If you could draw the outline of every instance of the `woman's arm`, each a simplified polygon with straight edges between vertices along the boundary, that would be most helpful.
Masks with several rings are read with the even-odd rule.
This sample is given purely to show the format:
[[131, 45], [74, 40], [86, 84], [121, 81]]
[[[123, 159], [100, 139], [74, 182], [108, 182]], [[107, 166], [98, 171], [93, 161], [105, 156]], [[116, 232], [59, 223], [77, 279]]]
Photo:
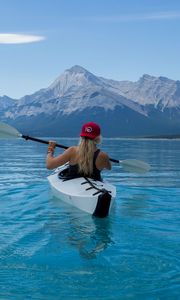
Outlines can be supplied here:
[[64, 151], [63, 153], [56, 157], [53, 156], [54, 152], [54, 146], [52, 144], [48, 147], [48, 151], [46, 161], [46, 165], [47, 169], [51, 170], [60, 166], [70, 161], [71, 155], [72, 150], [71, 147]]

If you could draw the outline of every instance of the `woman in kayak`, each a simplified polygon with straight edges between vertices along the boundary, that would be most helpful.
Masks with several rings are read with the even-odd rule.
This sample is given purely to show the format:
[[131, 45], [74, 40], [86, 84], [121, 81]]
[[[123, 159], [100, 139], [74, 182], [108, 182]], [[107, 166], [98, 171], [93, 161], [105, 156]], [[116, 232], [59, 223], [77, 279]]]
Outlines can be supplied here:
[[99, 125], [92, 122], [90, 122], [83, 125], [82, 130], [80, 136], [81, 136], [80, 141], [78, 146], [74, 146], [70, 147], [57, 157], [54, 157], [54, 150], [56, 146], [56, 143], [52, 141], [49, 142], [47, 157], [46, 161], [46, 165], [48, 169], [53, 169], [63, 165], [69, 161], [68, 177], [86, 176], [92, 178], [96, 180], [101, 180], [101, 170], [106, 169], [111, 169], [111, 164], [108, 155], [104, 152], [97, 148], [97, 144], [101, 143], [100, 129]]

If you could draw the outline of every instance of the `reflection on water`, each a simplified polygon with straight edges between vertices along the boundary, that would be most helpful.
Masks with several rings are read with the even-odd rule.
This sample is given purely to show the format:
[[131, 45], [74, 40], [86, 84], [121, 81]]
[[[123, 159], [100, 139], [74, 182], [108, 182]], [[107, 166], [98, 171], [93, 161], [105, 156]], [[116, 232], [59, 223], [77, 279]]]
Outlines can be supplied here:
[[74, 246], [78, 249], [81, 256], [88, 259], [95, 258], [97, 253], [98, 253], [106, 249], [112, 242], [112, 238], [110, 230], [110, 221], [107, 217], [107, 219], [99, 219], [92, 217], [91, 222], [89, 222], [85, 225], [81, 226], [78, 219], [75, 220], [73, 219], [70, 220], [70, 226], [72, 226], [72, 234], [68, 236], [70, 244]]
[[96, 258], [96, 255], [100, 252], [104, 250], [113, 243], [112, 237], [111, 226], [111, 218], [102, 218], [104, 219], [96, 218], [83, 212], [81, 212], [77, 209], [68, 205], [68, 204], [64, 203], [60, 200], [54, 197], [51, 200], [54, 205], [62, 208], [62, 205], [66, 211], [66, 224], [69, 229], [66, 238], [67, 243], [71, 246], [75, 247], [78, 251], [81, 257], [88, 259]]

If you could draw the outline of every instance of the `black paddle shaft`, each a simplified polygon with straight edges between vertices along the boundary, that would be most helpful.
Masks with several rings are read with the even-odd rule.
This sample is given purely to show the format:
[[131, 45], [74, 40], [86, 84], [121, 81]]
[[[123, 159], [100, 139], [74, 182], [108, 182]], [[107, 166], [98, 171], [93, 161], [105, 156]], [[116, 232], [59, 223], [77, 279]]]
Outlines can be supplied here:
[[[26, 135], [22, 135], [22, 139], [23, 138], [26, 140], [30, 140], [38, 142], [45, 144], [47, 144], [48, 146], [49, 142], [44, 140], [32, 137]], [[56, 144], [56, 148], [57, 147], [65, 149], [68, 149], [68, 147], [60, 144]]]
[[[45, 144], [47, 144], [48, 146], [49, 142], [44, 140], [28, 136], [29, 135], [22, 135], [21, 137], [25, 139], [26, 140], [30, 140], [38, 142]], [[68, 149], [68, 147], [60, 144], [56, 144], [56, 148], [57, 147], [65, 149]], [[119, 160], [110, 158], [110, 161], [117, 163], [119, 163]]]

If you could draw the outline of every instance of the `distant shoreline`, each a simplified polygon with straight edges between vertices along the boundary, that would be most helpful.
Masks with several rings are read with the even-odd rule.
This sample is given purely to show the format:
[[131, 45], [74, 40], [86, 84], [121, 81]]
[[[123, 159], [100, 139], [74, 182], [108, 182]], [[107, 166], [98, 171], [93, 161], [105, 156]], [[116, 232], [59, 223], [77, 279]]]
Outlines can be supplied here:
[[165, 135], [151, 136], [145, 136], [142, 138], [151, 139], [180, 139], [180, 135], [179, 134], [177, 135]]

